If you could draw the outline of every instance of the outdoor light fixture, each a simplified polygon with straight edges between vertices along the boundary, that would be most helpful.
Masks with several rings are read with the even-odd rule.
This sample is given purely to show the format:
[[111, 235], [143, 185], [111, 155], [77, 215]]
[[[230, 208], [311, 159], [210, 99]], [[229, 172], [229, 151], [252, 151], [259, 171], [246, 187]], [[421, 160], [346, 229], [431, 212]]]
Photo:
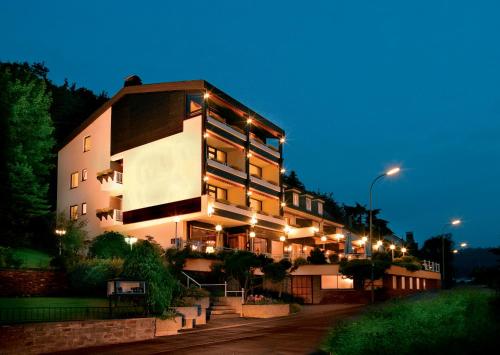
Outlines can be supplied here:
[[323, 236], [320, 238], [322, 242], [326, 242], [327, 241], [327, 237], [325, 236]]
[[398, 167], [394, 167], [396, 168], [393, 168], [386, 172], [386, 175], [390, 176], [396, 174], [400, 172], [400, 168]]
[[249, 237], [251, 238], [255, 238], [256, 234], [254, 231], [252, 231], [249, 233]]
[[458, 252], [457, 248], [456, 250], [455, 248], [453, 251], [454, 254], [457, 254]]
[[136, 243], [138, 239], [134, 237], [125, 237], [124, 239], [126, 243], [130, 245], [130, 249], [132, 250], [132, 245]]
[[315, 226], [311, 227], [311, 231], [314, 233], [315, 233], [319, 232], [319, 228], [317, 227], [313, 227]]
[[205, 250], [205, 251], [207, 254], [214, 253], [214, 247], [212, 246], [207, 246]]
[[180, 216], [179, 218], [178, 216], [174, 218], [174, 222], [177, 223], [181, 222], [180, 221]]
[[303, 249], [304, 252], [308, 251], [307, 250], [307, 246], [304, 246]]
[[289, 225], [285, 225], [284, 229], [283, 229], [285, 233], [289, 233], [291, 231], [291, 227]]
[[283, 174], [287, 171], [285, 170], [287, 169], [283, 168], [279, 171]]
[[376, 247], [381, 247], [383, 244], [384, 243], [380, 240], [378, 240], [376, 244], [378, 246]]
[[246, 122], [248, 123], [246, 124], [252, 124], [253, 121], [252, 118], [248, 118]]
[[252, 194], [251, 190], [250, 192], [249, 190], [247, 193], [248, 196], [251, 196]]
[[208, 138], [209, 136], [209, 135], [206, 131], [203, 135], [204, 138]]
[[401, 250], [401, 252], [403, 253], [403, 257], [407, 251], [407, 248], [406, 247], [402, 247]]
[[207, 92], [205, 92], [203, 96], [204, 99], [208, 99], [210, 96], [211, 95]]
[[212, 204], [210, 204], [209, 206], [208, 204], [207, 211], [208, 216], [212, 216], [214, 212], [214, 208]]
[[343, 238], [344, 238], [344, 235], [340, 233], [336, 233], [335, 236], [338, 241]]
[[343, 257], [343, 254], [341, 253], [338, 254], [340, 259], [341, 258]]
[[250, 221], [250, 224], [254, 225], [257, 224], [258, 221], [256, 217], [254, 216], [253, 216]]
[[253, 157], [252, 156], [252, 153], [248, 153], [247, 156], [249, 158]]
[[363, 243], [366, 243], [368, 239], [366, 236], [363, 236], [361, 239]]
[[396, 246], [393, 244], [391, 244], [390, 247], [391, 250], [395, 250]]
[[203, 179], [203, 181], [207, 182], [208, 180], [209, 182], [209, 177], [208, 176], [204, 176]]
[[196, 245], [192, 245], [191, 248], [193, 250], [197, 250], [197, 246]]
[[282, 144], [285, 143], [286, 140], [285, 137], [281, 137], [280, 139], [280, 143]]
[[217, 224], [215, 228], [216, 231], [218, 232], [222, 231], [222, 226], [219, 224]]
[[456, 220], [452, 220], [451, 223], [453, 225], [457, 225], [461, 224], [461, 220], [459, 219], [454, 219]]
[[281, 207], [286, 207], [286, 203], [285, 202], [281, 202]]
[[460, 242], [460, 247], [464, 248], [467, 247], [467, 243], [463, 242], [461, 244]]
[[282, 234], [279, 238], [280, 241], [282, 242], [286, 241], [286, 237], [283, 235]]

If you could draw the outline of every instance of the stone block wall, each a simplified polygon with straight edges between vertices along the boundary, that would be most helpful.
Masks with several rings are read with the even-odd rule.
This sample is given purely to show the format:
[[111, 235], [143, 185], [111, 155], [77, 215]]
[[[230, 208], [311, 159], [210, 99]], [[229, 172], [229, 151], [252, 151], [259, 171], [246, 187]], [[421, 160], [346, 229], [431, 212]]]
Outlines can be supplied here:
[[0, 326], [0, 353], [5, 355], [16, 354], [35, 354], [104, 345], [153, 339], [155, 335], [155, 318], [139, 318], [135, 319], [112, 320], [94, 321], [45, 323], [4, 326]]
[[59, 271], [30, 269], [0, 269], [0, 297], [25, 296], [58, 296], [65, 295], [68, 290], [68, 282], [65, 274]]

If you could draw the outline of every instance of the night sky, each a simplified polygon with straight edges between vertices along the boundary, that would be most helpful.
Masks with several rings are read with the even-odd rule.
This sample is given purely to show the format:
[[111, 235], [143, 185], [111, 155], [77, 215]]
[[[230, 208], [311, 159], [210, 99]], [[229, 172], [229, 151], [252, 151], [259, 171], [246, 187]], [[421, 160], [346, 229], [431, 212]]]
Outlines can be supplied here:
[[401, 165], [403, 173], [376, 185], [374, 207], [383, 209], [382, 217], [391, 221], [390, 227], [399, 235], [412, 230], [419, 242], [438, 232], [450, 218], [463, 218], [463, 225], [454, 231], [455, 241], [468, 241], [472, 247], [500, 245], [499, 210], [500, 190], [500, 2], [496, 1], [399, 1], [329, 1], [321, 2], [222, 1], [132, 2], [84, 1], [80, 7], [65, 1], [36, 2], [4, 1], [0, 4], [0, 61], [44, 61], [51, 71], [50, 78], [61, 84], [65, 78], [98, 92], [105, 90], [111, 95], [121, 88], [124, 76], [137, 73], [145, 83], [195, 79], [205, 79], [284, 128], [288, 137], [285, 153], [286, 168], [295, 170], [310, 190], [332, 191], [339, 202], [368, 204], [368, 187], [373, 178], [393, 165]]

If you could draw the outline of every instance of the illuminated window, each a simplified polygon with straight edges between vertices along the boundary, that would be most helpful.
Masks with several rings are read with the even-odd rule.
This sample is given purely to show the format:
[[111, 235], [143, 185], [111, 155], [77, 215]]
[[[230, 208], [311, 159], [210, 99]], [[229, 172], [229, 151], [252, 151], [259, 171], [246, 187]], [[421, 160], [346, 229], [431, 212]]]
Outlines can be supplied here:
[[262, 201], [256, 199], [250, 198], [250, 208], [255, 211], [262, 211]]
[[83, 169], [82, 172], [82, 181], [86, 181], [88, 177], [88, 171], [87, 169]]
[[79, 173], [77, 172], [75, 172], [71, 174], [70, 183], [70, 188], [73, 189], [78, 187], [79, 181]]
[[87, 203], [85, 202], [83, 203], [82, 204], [82, 215], [86, 215], [87, 213]]
[[397, 289], [397, 278], [396, 276], [392, 276], [392, 287], [393, 289]]
[[78, 219], [78, 205], [74, 205], [70, 206], [70, 220], [74, 221]]
[[194, 95], [187, 95], [187, 108], [188, 116], [191, 117], [202, 114], [203, 102], [203, 95], [201, 94], [196, 94]]
[[299, 206], [299, 197], [298, 193], [295, 193], [294, 191], [293, 196], [293, 205], [295, 206]]
[[413, 278], [411, 277], [409, 277], [409, 289], [413, 289]]
[[257, 178], [262, 178], [262, 168], [258, 166], [251, 164], [249, 165], [250, 175], [252, 176], [259, 177]]
[[311, 199], [306, 197], [306, 208], [309, 212], [311, 209]]
[[213, 197], [218, 200], [227, 200], [227, 190], [216, 186], [210, 185], [208, 185], [208, 195]]
[[405, 289], [405, 278], [403, 275], [401, 278], [401, 289]]
[[419, 290], [420, 288], [420, 279], [418, 278], [416, 278], [416, 289]]
[[321, 275], [321, 289], [352, 289], [353, 287], [353, 280], [348, 278], [344, 278], [343, 275]]
[[323, 204], [320, 202], [319, 201], [317, 205], [318, 211], [318, 213], [319, 215], [323, 215]]
[[209, 159], [217, 161], [224, 164], [227, 164], [227, 156], [226, 152], [220, 150], [210, 146], [208, 146], [208, 157]]
[[86, 152], [90, 151], [91, 147], [91, 136], [87, 136], [84, 138], [83, 147], [83, 151]]

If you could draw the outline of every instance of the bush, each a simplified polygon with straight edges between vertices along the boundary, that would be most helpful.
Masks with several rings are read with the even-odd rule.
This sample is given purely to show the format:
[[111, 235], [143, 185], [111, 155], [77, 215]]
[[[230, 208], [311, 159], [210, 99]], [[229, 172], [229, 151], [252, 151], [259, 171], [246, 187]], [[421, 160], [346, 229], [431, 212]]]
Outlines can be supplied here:
[[305, 259], [301, 257], [299, 257], [295, 259], [293, 263], [293, 270], [299, 269], [298, 268], [302, 265], [306, 265], [310, 263]]
[[318, 265], [327, 264], [327, 259], [325, 255], [325, 251], [317, 247], [310, 251], [310, 256], [307, 257], [307, 261], [311, 264]]
[[4, 247], [0, 246], [0, 268], [20, 268], [23, 262], [20, 258], [18, 258], [14, 255], [14, 251], [10, 248], [8, 247]]
[[69, 271], [68, 275], [71, 291], [75, 294], [81, 296], [97, 296], [102, 297], [106, 295], [107, 283], [108, 280], [118, 277], [122, 271], [123, 265], [123, 259], [89, 259], [87, 260], [83, 260], [72, 266]]
[[300, 304], [295, 303], [291, 303], [290, 306], [290, 313], [292, 313], [292, 314], [300, 312], [302, 308], [300, 305]]
[[148, 240], [139, 240], [125, 260], [122, 275], [126, 279], [131, 280], [146, 281], [147, 285], [146, 303], [153, 314], [160, 315], [166, 311], [172, 300], [173, 295], [179, 287], [178, 282], [172, 277], [163, 261], [161, 247], [155, 242]]
[[328, 257], [328, 258], [330, 262], [330, 263], [334, 264], [339, 262], [339, 255], [337, 254], [330, 254]]
[[381, 260], [355, 259], [350, 261], [343, 259], [340, 264], [340, 268], [339, 269], [340, 273], [354, 280], [354, 289], [364, 289], [364, 283], [366, 279], [371, 279], [372, 271], [372, 261], [373, 263], [373, 272], [374, 280], [378, 279], [383, 277], [386, 269], [391, 265], [388, 262]]
[[128, 255], [130, 251], [130, 247], [125, 241], [125, 236], [119, 233], [115, 232], [106, 232], [97, 236], [92, 242], [89, 249], [89, 256], [95, 258], [109, 259], [112, 258], [119, 258], [124, 259]]
[[485, 354], [497, 352], [499, 328], [498, 320], [495, 320], [495, 311], [492, 305], [493, 293], [480, 290], [455, 290], [441, 293], [435, 298], [412, 300], [394, 301], [384, 307], [375, 309], [352, 322], [339, 325], [330, 332], [322, 348], [326, 351], [335, 354], [417, 354], [421, 353], [432, 354]]
[[397, 265], [404, 267], [409, 271], [417, 271], [422, 269], [422, 265], [419, 259], [413, 256], [402, 256], [404, 257], [394, 259], [394, 264]]

